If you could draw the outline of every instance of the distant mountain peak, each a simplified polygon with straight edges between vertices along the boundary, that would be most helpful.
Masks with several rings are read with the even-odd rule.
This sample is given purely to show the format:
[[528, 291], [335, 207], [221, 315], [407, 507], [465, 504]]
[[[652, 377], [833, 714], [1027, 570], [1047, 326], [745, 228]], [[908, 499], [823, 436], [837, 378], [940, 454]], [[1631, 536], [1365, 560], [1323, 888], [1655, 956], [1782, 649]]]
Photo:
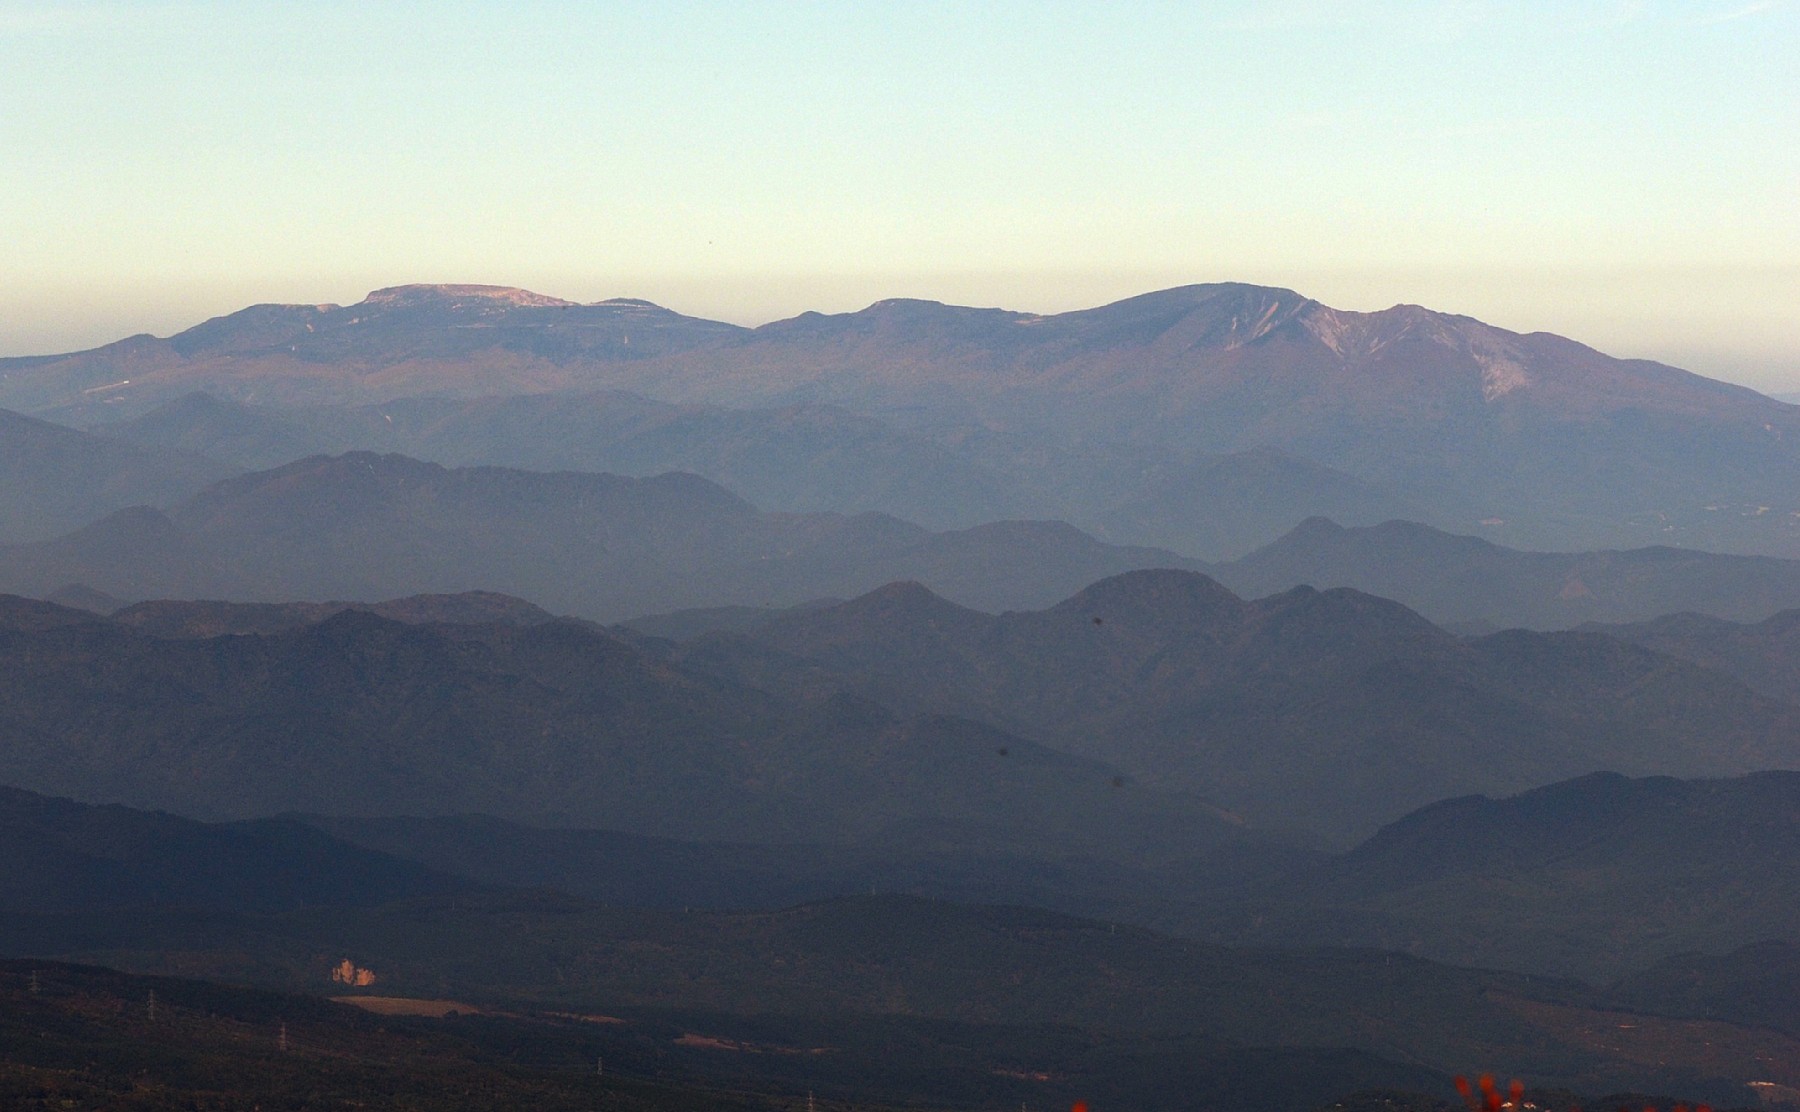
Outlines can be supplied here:
[[845, 614], [884, 616], [890, 618], [902, 614], [929, 617], [937, 617], [971, 615], [981, 613], [950, 601], [916, 580], [899, 580], [880, 586], [834, 608]]
[[1092, 310], [1082, 310], [1077, 312], [1099, 312], [1125, 310], [1151, 310], [1183, 314], [1198, 312], [1210, 317], [1237, 319], [1240, 332], [1254, 321], [1274, 321], [1279, 323], [1320, 303], [1293, 290], [1242, 283], [1225, 282], [1183, 285], [1133, 296]]
[[1439, 312], [1414, 304], [1404, 303], [1374, 312], [1345, 311], [1312, 301], [1298, 317], [1301, 328], [1334, 353], [1345, 360], [1365, 359], [1402, 340], [1421, 340], [1464, 353], [1480, 367], [1484, 398], [1490, 401], [1532, 383], [1518, 335], [1465, 316]]
[[918, 308], [930, 309], [943, 308], [944, 302], [928, 299], [899, 297], [882, 299], [871, 304], [868, 309], [872, 311]]
[[1095, 582], [1051, 609], [1057, 612], [1115, 616], [1125, 614], [1166, 618], [1175, 615], [1188, 616], [1240, 611], [1244, 605], [1240, 598], [1213, 579], [1199, 572], [1167, 568], [1154, 568], [1126, 572]]
[[1348, 532], [1347, 528], [1327, 516], [1315, 515], [1306, 518], [1297, 525], [1292, 532], [1299, 535], [1337, 536]]
[[895, 600], [907, 602], [941, 602], [945, 600], [919, 581], [909, 579], [893, 581], [867, 592], [859, 598], [874, 600]]
[[1312, 299], [1292, 289], [1239, 282], [1211, 282], [1186, 284], [1137, 295], [1112, 304], [1125, 304], [1158, 301], [1170, 301], [1197, 304], [1212, 302], [1226, 302], [1299, 305], [1316, 304]]
[[364, 305], [400, 306], [435, 302], [476, 300], [496, 303], [512, 307], [573, 307], [576, 303], [514, 287], [473, 284], [409, 284], [378, 289], [369, 293], [363, 301]]

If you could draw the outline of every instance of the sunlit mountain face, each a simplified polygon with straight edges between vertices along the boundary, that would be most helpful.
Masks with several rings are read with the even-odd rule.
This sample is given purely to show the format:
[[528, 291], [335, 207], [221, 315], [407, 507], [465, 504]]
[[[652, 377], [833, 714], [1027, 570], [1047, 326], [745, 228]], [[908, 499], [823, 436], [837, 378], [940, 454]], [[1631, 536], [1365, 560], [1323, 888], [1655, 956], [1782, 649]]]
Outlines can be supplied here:
[[[270, 466], [283, 451], [377, 449], [446, 462], [624, 470], [695, 469], [776, 510], [879, 510], [937, 525], [968, 525], [997, 516], [1065, 518], [1124, 542], [1161, 544], [1209, 558], [1241, 555], [1316, 513], [1363, 525], [1398, 517], [1533, 549], [1668, 545], [1800, 556], [1800, 410], [1757, 393], [1642, 360], [1620, 360], [1549, 333], [1521, 334], [1412, 305], [1367, 314], [1337, 310], [1288, 290], [1224, 284], [1174, 288], [1083, 311], [1042, 315], [893, 299], [839, 316], [810, 313], [750, 330], [623, 299], [581, 306], [507, 287], [417, 286], [378, 291], [356, 306], [254, 306], [162, 340], [143, 336], [77, 355], [0, 361], [0, 406], [82, 425], [113, 423], [136, 443], [217, 451], [246, 467]], [[1210, 467], [1246, 451], [1286, 463], [1234, 481]], [[251, 408], [223, 413], [180, 401], [197, 390]], [[1242, 492], [1197, 512], [1215, 477]], [[144, 416], [178, 402], [191, 411]], [[543, 396], [586, 395], [564, 406]]]

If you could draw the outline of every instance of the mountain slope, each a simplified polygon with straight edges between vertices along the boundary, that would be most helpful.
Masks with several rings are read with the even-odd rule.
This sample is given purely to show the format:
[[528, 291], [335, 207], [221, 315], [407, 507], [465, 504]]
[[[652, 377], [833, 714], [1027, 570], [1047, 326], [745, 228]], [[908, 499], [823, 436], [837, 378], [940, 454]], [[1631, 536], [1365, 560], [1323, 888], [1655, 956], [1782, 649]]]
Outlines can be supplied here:
[[806, 691], [837, 685], [911, 712], [930, 710], [975, 717], [1242, 810], [1256, 825], [1303, 825], [1342, 837], [1358, 835], [1419, 805], [1469, 791], [1515, 791], [1597, 769], [1694, 775], [1734, 774], [1769, 767], [1800, 767], [1800, 707], [1760, 697], [1727, 676], [1596, 635], [1511, 633], [1465, 643], [1395, 603], [1351, 591], [1299, 589], [1248, 603], [1196, 572], [1132, 572], [1099, 582], [1048, 610], [991, 615], [955, 606], [916, 584], [897, 584], [838, 606], [787, 612], [742, 633], [704, 636], [682, 647], [685, 663], [777, 690]]
[[1753, 690], [1800, 705], [1800, 610], [1787, 610], [1756, 623], [1736, 623], [1699, 614], [1677, 613], [1640, 623], [1590, 626], [1593, 631], [1734, 675]]
[[273, 633], [316, 624], [344, 611], [362, 611], [392, 620], [414, 624], [495, 624], [538, 625], [558, 620], [553, 615], [522, 600], [489, 592], [469, 592], [457, 595], [422, 595], [376, 603], [298, 603], [270, 604], [161, 600], [125, 606], [109, 615], [112, 622], [160, 638], [207, 638], [230, 634]]
[[165, 808], [196, 816], [235, 818], [298, 810], [349, 815], [479, 813], [664, 836], [726, 840], [853, 842], [889, 840], [924, 846], [984, 840], [997, 851], [1022, 845], [1117, 857], [1181, 855], [1231, 836], [1231, 828], [1194, 800], [1146, 790], [1099, 762], [1067, 756], [978, 724], [940, 716], [900, 717], [850, 695], [789, 701], [682, 671], [604, 632], [574, 623], [413, 626], [354, 609], [312, 624], [271, 633], [166, 640], [105, 620], [25, 631], [0, 628], [0, 730], [12, 740], [0, 755], [0, 782], [81, 799]]
[[1265, 595], [1303, 584], [1321, 588], [1348, 587], [1400, 601], [1438, 622], [1562, 629], [1592, 621], [1631, 622], [1687, 609], [1742, 620], [1759, 620], [1781, 610], [1800, 606], [1800, 561], [1728, 555], [1664, 547], [1577, 553], [1530, 552], [1504, 547], [1477, 537], [1453, 535], [1411, 522], [1393, 521], [1369, 527], [1346, 528], [1315, 517], [1272, 544], [1211, 570], [1226, 584], [1246, 595]]
[[1800, 943], [1776, 940], [1745, 946], [1726, 954], [1682, 953], [1623, 979], [1614, 986], [1614, 995], [1631, 1005], [1673, 1015], [1688, 1015], [1800, 1033]]
[[[970, 420], [1054, 439], [1075, 435], [1225, 453], [1260, 447], [1287, 451], [1430, 505], [1441, 523], [1470, 527], [1488, 518], [1513, 543], [1585, 546], [1677, 540], [1686, 545], [1800, 553], [1800, 412], [1755, 393], [1649, 362], [1616, 360], [1557, 336], [1519, 334], [1410, 305], [1367, 314], [1338, 311], [1285, 290], [1226, 284], [1165, 290], [1090, 310], [1045, 317], [908, 302], [883, 302], [855, 315], [804, 317], [759, 329], [742, 344], [698, 352], [656, 370], [659, 396], [754, 404], [805, 399], [960, 423]], [[649, 390], [648, 366], [623, 371], [620, 385]]]
[[43, 601], [0, 594], [0, 628], [24, 632], [37, 632], [60, 627], [101, 621], [101, 616], [93, 612], [49, 601]]
[[[937, 437], [1013, 436], [1041, 451], [1140, 449], [1186, 458], [1270, 448], [1347, 474], [1414, 507], [1437, 526], [1485, 530], [1506, 543], [1549, 548], [1632, 547], [1655, 543], [1800, 557], [1800, 407], [1651, 362], [1615, 359], [1559, 336], [1517, 333], [1407, 304], [1368, 314], [1337, 310], [1287, 290], [1225, 283], [1164, 290], [1083, 311], [1044, 315], [889, 299], [854, 314], [804, 314], [750, 330], [687, 318], [637, 301], [575, 306], [521, 291], [488, 287], [409, 287], [377, 292], [355, 307], [257, 306], [162, 341], [145, 336], [66, 357], [0, 361], [0, 404], [36, 413], [142, 412], [197, 389], [284, 405], [372, 403], [408, 397], [628, 390], [663, 402], [744, 408], [832, 405]], [[1146, 492], [1136, 485], [1112, 490], [1112, 507], [1139, 501]], [[1047, 512], [1074, 515], [1074, 498]]]
[[119, 511], [66, 535], [42, 542], [0, 547], [0, 590], [45, 598], [73, 585], [119, 602], [150, 598], [259, 598], [256, 574], [238, 565], [230, 555], [211, 551], [160, 511], [139, 507]]
[[331, 451], [336, 437], [321, 430], [311, 429], [276, 410], [224, 399], [198, 390], [167, 402], [146, 413], [90, 426], [90, 431], [110, 439], [150, 448], [177, 449], [228, 462], [244, 470], [261, 470]]
[[1044, 604], [1099, 576], [1135, 567], [1194, 564], [1166, 551], [1110, 546], [1060, 523], [1005, 522], [940, 534], [884, 515], [770, 515], [696, 475], [668, 474], [646, 479], [578, 473], [537, 473], [494, 468], [449, 469], [400, 457], [357, 453], [316, 458], [218, 483], [161, 515], [134, 510], [54, 541], [0, 550], [0, 588], [40, 597], [74, 580], [120, 599], [203, 597], [269, 602], [299, 599], [370, 601], [418, 593], [451, 594], [483, 589], [522, 597], [553, 611], [607, 620], [699, 606], [793, 604], [820, 597], [853, 595], [896, 577], [917, 577], [974, 604], [999, 608]]
[[201, 389], [224, 396], [292, 404], [376, 401], [413, 394], [473, 396], [569, 387], [587, 366], [640, 360], [729, 340], [743, 331], [732, 325], [690, 318], [633, 298], [579, 305], [508, 287], [472, 285], [413, 285], [374, 291], [358, 305], [257, 305], [208, 321], [167, 339], [139, 335], [95, 350], [62, 356], [0, 360], [0, 403], [33, 412], [53, 410], [94, 413], [102, 406], [135, 413]]
[[693, 404], [677, 405], [619, 392], [589, 394], [540, 394], [473, 398], [399, 398], [376, 405], [285, 408], [253, 406], [196, 392], [137, 417], [96, 427], [95, 432], [147, 446], [183, 447], [254, 470], [275, 467], [309, 455], [364, 451], [399, 454], [452, 467], [493, 466], [543, 471], [607, 472], [643, 477], [677, 470], [702, 475], [769, 509], [786, 512], [885, 512], [939, 527], [965, 526], [1046, 509], [1053, 504], [1018, 491], [976, 459], [869, 418], [824, 405], [745, 410]]
[[[477, 817], [417, 819], [308, 819], [337, 838], [482, 883], [544, 885], [616, 906], [741, 908], [778, 906], [869, 891], [1020, 904], [1103, 918], [1231, 945], [1361, 947], [1399, 951], [1436, 961], [1606, 983], [1692, 960], [1695, 965], [1773, 939], [1800, 954], [1800, 772], [1770, 772], [1723, 780], [1632, 779], [1603, 772], [1500, 799], [1476, 796], [1435, 802], [1390, 824], [1356, 847], [1337, 856], [1241, 844], [1207, 857], [1136, 870], [1111, 863], [1033, 860], [985, 853], [979, 846], [918, 857], [841, 847], [702, 844], [641, 839], [606, 831], [539, 830]], [[1800, 1012], [1790, 1008], [1784, 1028], [1800, 1035]]]
[[[1773, 938], [1800, 943], [1795, 924], [1800, 894], [1800, 773], [1772, 772], [1725, 780], [1632, 779], [1601, 773], [1502, 799], [1477, 796], [1438, 802], [1391, 824], [1351, 852], [1228, 899], [1204, 930], [1223, 940], [1394, 948], [1438, 960], [1608, 980], [1691, 950], [1718, 953]], [[1254, 932], [1235, 926], [1255, 919]]]
[[114, 511], [141, 504], [169, 505], [232, 473], [234, 468], [187, 452], [125, 444], [0, 409], [0, 545], [42, 540], [67, 532]]
[[1173, 469], [1151, 482], [1139, 497], [1109, 509], [1098, 518], [1104, 536], [1164, 546], [1213, 559], [1234, 558], [1261, 544], [1256, 539], [1274, 540], [1309, 518], [1324, 517], [1353, 525], [1376, 523], [1398, 517], [1417, 517], [1427, 511], [1342, 471], [1303, 460], [1272, 449], [1257, 448], [1222, 456], [1206, 457]]
[[178, 907], [218, 912], [270, 913], [317, 905], [368, 906], [402, 899], [471, 889], [472, 885], [409, 862], [339, 841], [312, 827], [290, 820], [267, 820], [227, 825], [210, 825], [162, 813], [138, 811], [119, 806], [97, 807], [0, 787], [0, 913], [82, 912], [145, 906]]

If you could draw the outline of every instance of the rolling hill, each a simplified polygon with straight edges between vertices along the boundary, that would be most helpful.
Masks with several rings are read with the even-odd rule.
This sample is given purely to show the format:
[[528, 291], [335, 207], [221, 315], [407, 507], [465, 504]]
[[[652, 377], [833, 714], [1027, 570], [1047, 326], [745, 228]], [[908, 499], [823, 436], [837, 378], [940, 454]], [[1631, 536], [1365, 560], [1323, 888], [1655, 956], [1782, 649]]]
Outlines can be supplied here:
[[[575, 1020], [386, 1016], [312, 995], [273, 992], [183, 978], [131, 976], [108, 968], [33, 960], [0, 963], [0, 1100], [11, 1112], [58, 1112], [72, 1108], [128, 1108], [136, 1112], [191, 1112], [195, 1109], [387, 1106], [435, 1112], [529, 1108], [542, 1112], [586, 1112], [599, 1104], [632, 1112], [778, 1112], [801, 1094], [758, 1078], [760, 1092], [720, 1091], [727, 1078], [692, 1052], [679, 1067], [672, 1019], [644, 1024], [623, 1037]], [[594, 1064], [602, 1057], [613, 1065], [612, 1077], [598, 1077]], [[524, 1045], [538, 1052], [521, 1060]]]
[[1668, 1014], [1720, 1020], [1770, 1028], [1791, 1033], [1800, 1031], [1800, 947], [1792, 940], [1773, 940], [1744, 946], [1725, 954], [1682, 953], [1621, 980], [1612, 988], [1615, 996], [1629, 1003]]

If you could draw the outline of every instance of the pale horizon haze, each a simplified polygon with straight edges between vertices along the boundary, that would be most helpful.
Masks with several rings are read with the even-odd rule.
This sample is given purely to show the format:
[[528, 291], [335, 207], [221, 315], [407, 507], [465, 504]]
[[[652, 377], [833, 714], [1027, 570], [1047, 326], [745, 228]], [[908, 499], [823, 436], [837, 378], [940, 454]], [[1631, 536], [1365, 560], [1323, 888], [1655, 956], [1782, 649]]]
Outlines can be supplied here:
[[1653, 358], [1774, 393], [1800, 389], [1800, 4], [1779, 0], [1608, 3], [634, 4], [0, 3], [0, 356], [79, 350], [143, 331], [164, 335], [255, 302], [353, 302], [374, 287], [420, 281], [513, 284], [576, 300], [642, 296], [682, 312], [751, 324], [906, 295], [1051, 313], [1190, 282], [1245, 281], [1284, 286], [1342, 308], [1368, 310], [1409, 301], [1523, 331], [1555, 331], [1617, 355]]

